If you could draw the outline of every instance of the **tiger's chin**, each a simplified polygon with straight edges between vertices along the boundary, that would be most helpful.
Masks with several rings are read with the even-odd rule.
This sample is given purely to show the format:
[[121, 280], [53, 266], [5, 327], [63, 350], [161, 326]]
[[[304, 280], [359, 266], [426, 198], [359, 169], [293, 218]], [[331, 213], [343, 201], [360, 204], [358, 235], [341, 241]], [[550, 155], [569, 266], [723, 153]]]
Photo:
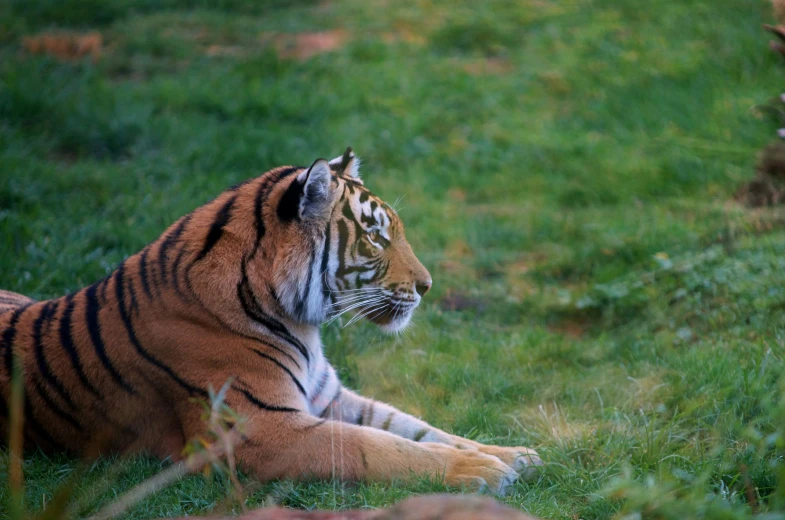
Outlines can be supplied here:
[[394, 304], [390, 305], [381, 313], [370, 316], [369, 320], [380, 327], [383, 332], [391, 334], [404, 330], [409, 324], [416, 308], [417, 303], [403, 306], [399, 304]]

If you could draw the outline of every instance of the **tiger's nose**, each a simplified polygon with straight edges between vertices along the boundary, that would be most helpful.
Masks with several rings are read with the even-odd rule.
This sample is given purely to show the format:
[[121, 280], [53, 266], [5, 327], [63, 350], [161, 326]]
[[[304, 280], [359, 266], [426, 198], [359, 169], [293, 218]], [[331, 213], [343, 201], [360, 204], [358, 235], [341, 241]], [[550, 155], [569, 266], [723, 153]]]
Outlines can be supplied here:
[[432, 280], [428, 279], [429, 280], [421, 281], [416, 283], [416, 292], [422, 297], [429, 291], [432, 286]]

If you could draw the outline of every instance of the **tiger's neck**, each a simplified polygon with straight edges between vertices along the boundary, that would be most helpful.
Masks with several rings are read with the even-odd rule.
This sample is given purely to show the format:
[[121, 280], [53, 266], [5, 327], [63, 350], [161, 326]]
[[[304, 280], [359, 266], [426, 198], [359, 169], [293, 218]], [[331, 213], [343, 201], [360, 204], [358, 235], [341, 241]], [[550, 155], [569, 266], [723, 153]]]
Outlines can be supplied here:
[[254, 181], [235, 191], [225, 192], [213, 201], [178, 220], [154, 242], [119, 266], [120, 275], [133, 274], [133, 282], [128, 282], [125, 298], [138, 300], [154, 306], [162, 321], [185, 320], [209, 328], [221, 328], [242, 336], [273, 339], [285, 343], [305, 357], [321, 354], [319, 324], [295, 317], [289, 310], [293, 307], [286, 283], [307, 267], [298, 265], [300, 255], [277, 255], [277, 240], [258, 234], [261, 224], [256, 221], [254, 195], [259, 189]]

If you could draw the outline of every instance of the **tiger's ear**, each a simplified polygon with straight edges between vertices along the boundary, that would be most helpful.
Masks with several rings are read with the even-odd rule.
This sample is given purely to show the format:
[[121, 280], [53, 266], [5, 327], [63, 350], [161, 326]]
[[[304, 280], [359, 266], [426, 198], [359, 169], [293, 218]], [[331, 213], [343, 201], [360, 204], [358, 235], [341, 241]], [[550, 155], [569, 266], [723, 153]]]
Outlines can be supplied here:
[[348, 147], [342, 156], [337, 157], [331, 160], [328, 164], [340, 175], [351, 178], [362, 184], [359, 173], [360, 160], [354, 153], [351, 147]]
[[307, 219], [322, 216], [329, 208], [331, 180], [331, 170], [328, 162], [324, 159], [317, 159], [306, 172], [304, 171], [298, 175], [297, 181], [302, 187], [302, 195], [300, 199], [299, 210], [299, 215], [301, 219]]

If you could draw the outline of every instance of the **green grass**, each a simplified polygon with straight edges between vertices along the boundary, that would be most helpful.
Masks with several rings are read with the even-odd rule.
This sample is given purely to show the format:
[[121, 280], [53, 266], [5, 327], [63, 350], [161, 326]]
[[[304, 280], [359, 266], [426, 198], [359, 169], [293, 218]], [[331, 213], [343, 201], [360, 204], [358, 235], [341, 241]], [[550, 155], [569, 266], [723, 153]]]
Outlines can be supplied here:
[[[366, 185], [390, 202], [399, 198], [410, 241], [436, 282], [410, 332], [399, 338], [383, 336], [369, 324], [324, 329], [328, 351], [346, 383], [447, 430], [490, 442], [537, 447], [548, 466], [535, 482], [518, 484], [506, 502], [541, 517], [599, 519], [638, 513], [644, 518], [747, 518], [756, 512], [785, 512], [783, 365], [785, 343], [785, 210], [747, 210], [732, 201], [737, 186], [753, 176], [757, 152], [774, 138], [775, 124], [754, 108], [780, 93], [782, 58], [769, 51], [760, 24], [771, 21], [766, 2], [664, 0], [644, 3], [634, 0], [343, 2], [124, 0], [120, 2], [13, 0], [0, 8], [0, 287], [42, 298], [56, 296], [93, 282], [152, 240], [172, 221], [231, 185], [280, 164], [303, 164], [353, 146], [363, 160]], [[248, 505], [276, 502], [303, 508], [382, 507], [415, 493], [445, 490], [441, 485], [357, 485], [328, 482], [315, 484], [274, 483], [255, 490]], [[97, 462], [74, 491], [81, 513], [89, 513], [167, 465], [145, 459]], [[139, 504], [127, 518], [196, 514], [226, 507], [226, 483], [196, 475]], [[105, 38], [106, 50], [99, 62], [62, 63], [28, 55], [20, 48], [23, 36], [54, 28], [95, 29]], [[343, 28], [351, 37], [346, 47], [302, 62], [282, 59], [262, 43], [270, 32], [308, 32]], [[27, 505], [39, 511], [78, 465], [73, 459], [30, 453], [25, 460]], [[7, 455], [0, 456], [0, 482], [6, 481]], [[8, 505], [8, 489], [0, 485], [0, 509]]]

